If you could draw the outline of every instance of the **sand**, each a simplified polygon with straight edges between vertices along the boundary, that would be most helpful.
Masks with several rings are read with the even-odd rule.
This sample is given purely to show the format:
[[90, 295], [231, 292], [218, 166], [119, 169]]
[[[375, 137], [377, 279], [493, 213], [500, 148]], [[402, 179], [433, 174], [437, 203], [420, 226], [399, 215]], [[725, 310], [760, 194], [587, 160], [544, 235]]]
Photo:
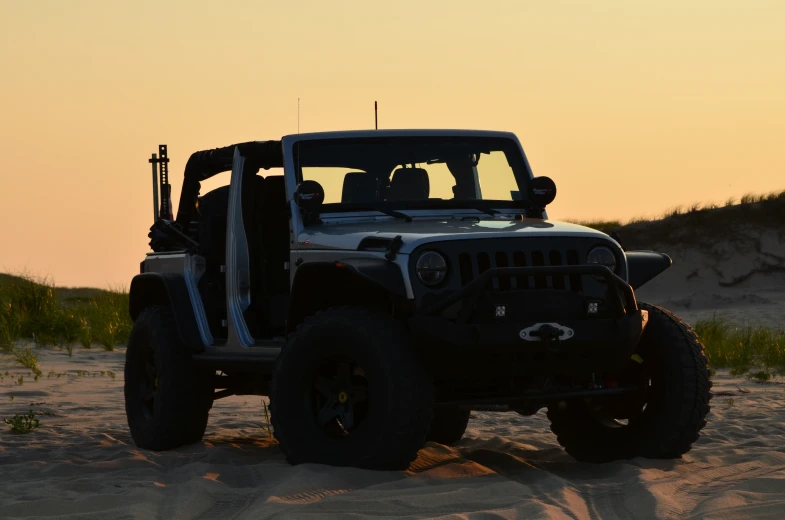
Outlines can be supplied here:
[[[712, 271], [709, 263], [705, 256], [701, 259], [706, 261], [704, 270], [683, 264], [675, 264], [663, 274], [661, 279], [655, 279], [635, 293], [639, 300], [663, 306], [671, 310], [688, 322], [693, 324], [700, 319], [710, 319], [715, 315], [740, 326], [749, 325], [755, 326], [760, 325], [776, 328], [785, 328], [785, 273], [758, 274], [733, 287], [722, 287], [718, 285], [720, 277]], [[691, 255], [677, 251], [672, 253], [677, 258]], [[689, 276], [696, 271], [703, 274]]]
[[[454, 449], [429, 443], [407, 472], [379, 472], [314, 465], [289, 466], [263, 429], [262, 397], [237, 396], [216, 402], [203, 443], [168, 452], [151, 452], [134, 447], [125, 422], [122, 386], [123, 352], [75, 349], [73, 359], [60, 350], [38, 350], [44, 375], [37, 382], [7, 356], [0, 356], [0, 418], [33, 409], [40, 414], [41, 428], [28, 435], [13, 435], [0, 423], [0, 518], [439, 518], [443, 519], [542, 518], [785, 518], [785, 384], [755, 384], [718, 371], [708, 426], [692, 451], [679, 460], [660, 461], [641, 459], [597, 465], [576, 462], [558, 446], [543, 412], [529, 418], [512, 413], [473, 413], [465, 439]], [[671, 249], [675, 266], [638, 293], [639, 300], [667, 306], [691, 322], [718, 313], [737, 322], [784, 327], [785, 274], [770, 265], [785, 266], [785, 246], [770, 236], [768, 252], [729, 249], [727, 254]]]
[[780, 222], [775, 223], [778, 227], [743, 230], [704, 244], [648, 244], [650, 248], [673, 257], [673, 266], [636, 292], [637, 299], [668, 308], [690, 323], [716, 315], [738, 325], [763, 325], [776, 328], [785, 328], [785, 226]]
[[557, 444], [543, 412], [528, 418], [512, 413], [474, 413], [466, 437], [456, 449], [429, 443], [407, 472], [380, 472], [315, 465], [288, 466], [277, 446], [265, 436], [261, 398], [237, 396], [216, 402], [203, 443], [158, 453], [135, 448], [125, 424], [122, 387], [123, 353], [77, 350], [72, 359], [61, 351], [39, 350], [44, 374], [36, 383], [27, 374], [21, 387], [15, 380], [27, 372], [0, 356], [0, 371], [11, 373], [0, 382], [0, 416], [5, 417], [32, 409], [40, 413], [41, 426], [34, 433], [22, 435], [0, 432], [0, 518], [457, 518], [695, 518], [716, 517], [778, 518], [785, 509], [785, 384], [754, 384], [720, 372], [715, 378], [715, 397], [709, 423], [693, 450], [680, 460], [658, 461], [641, 459], [597, 465], [574, 462]]

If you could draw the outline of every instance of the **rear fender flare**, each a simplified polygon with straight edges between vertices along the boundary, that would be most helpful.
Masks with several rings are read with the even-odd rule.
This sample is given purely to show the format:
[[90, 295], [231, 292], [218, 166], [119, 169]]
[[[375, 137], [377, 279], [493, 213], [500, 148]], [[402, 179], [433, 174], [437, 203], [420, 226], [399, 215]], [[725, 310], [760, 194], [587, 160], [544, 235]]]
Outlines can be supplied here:
[[129, 311], [131, 319], [135, 321], [139, 315], [145, 308], [155, 305], [165, 305], [170, 307], [175, 318], [180, 339], [190, 352], [203, 352], [205, 347], [201, 336], [187, 286], [183, 276], [173, 273], [144, 273], [135, 276], [132, 280], [130, 288], [130, 294]]

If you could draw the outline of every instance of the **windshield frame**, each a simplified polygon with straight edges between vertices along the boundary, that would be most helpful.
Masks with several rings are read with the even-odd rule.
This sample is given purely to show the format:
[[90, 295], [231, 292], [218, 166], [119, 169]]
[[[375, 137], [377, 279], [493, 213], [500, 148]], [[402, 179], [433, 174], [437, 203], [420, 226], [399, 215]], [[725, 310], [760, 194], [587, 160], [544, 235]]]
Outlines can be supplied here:
[[[498, 132], [467, 132], [453, 131], [442, 133], [430, 131], [413, 131], [403, 132], [376, 131], [372, 132], [351, 132], [357, 135], [336, 135], [324, 134], [324, 138], [309, 138], [299, 139], [295, 135], [286, 148], [286, 155], [292, 158], [291, 163], [296, 185], [303, 181], [299, 158], [300, 146], [324, 146], [352, 144], [352, 141], [372, 145], [376, 145], [391, 141], [414, 141], [420, 143], [424, 142], [465, 144], [502, 152], [505, 154], [521, 196], [521, 200], [487, 199], [429, 199], [405, 201], [379, 201], [375, 203], [348, 203], [336, 202], [323, 204], [320, 210], [321, 214], [361, 212], [387, 210], [466, 210], [487, 208], [521, 210], [530, 210], [532, 206], [526, 197], [526, 188], [533, 175], [520, 143], [513, 134]], [[348, 168], [355, 168], [355, 165], [344, 165]]]

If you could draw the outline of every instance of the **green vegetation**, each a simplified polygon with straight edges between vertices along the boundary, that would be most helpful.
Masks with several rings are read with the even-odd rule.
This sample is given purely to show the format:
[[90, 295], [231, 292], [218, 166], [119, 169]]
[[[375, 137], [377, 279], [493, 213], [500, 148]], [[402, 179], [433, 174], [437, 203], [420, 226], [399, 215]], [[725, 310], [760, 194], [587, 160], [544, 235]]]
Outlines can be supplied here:
[[29, 433], [39, 427], [40, 423], [35, 414], [31, 409], [28, 414], [16, 414], [12, 419], [4, 419], [3, 422], [11, 427], [11, 431], [14, 433]]
[[13, 355], [18, 364], [30, 369], [37, 376], [41, 375], [41, 371], [38, 364], [38, 356], [29, 348], [22, 349], [18, 349], [13, 352]]
[[571, 222], [602, 231], [609, 232], [621, 228], [625, 245], [632, 248], [649, 247], [654, 243], [691, 243], [707, 240], [719, 233], [726, 235], [740, 226], [770, 225], [780, 221], [785, 210], [785, 191], [762, 194], [747, 194], [741, 197], [738, 204], [734, 198], [730, 198], [722, 205], [713, 202], [692, 204], [686, 207], [677, 206], [666, 211], [658, 217], [650, 219], [637, 217], [625, 222], [618, 220], [593, 220], [589, 221], [571, 220]]
[[79, 341], [86, 349], [97, 343], [107, 350], [113, 350], [117, 344], [126, 342], [132, 325], [128, 312], [128, 294], [120, 290], [112, 290], [57, 288], [49, 281], [36, 279], [30, 276], [15, 276], [0, 274], [0, 349], [10, 353], [15, 350], [15, 343], [20, 340], [31, 339], [39, 346], [60, 346], [71, 354], [73, 344]]
[[709, 320], [699, 320], [695, 325], [694, 330], [704, 345], [710, 365], [715, 368], [729, 368], [732, 375], [746, 375], [748, 379], [765, 382], [775, 375], [785, 375], [785, 330], [778, 330], [765, 327], [746, 326], [742, 327], [735, 327], [724, 320], [715, 316]]

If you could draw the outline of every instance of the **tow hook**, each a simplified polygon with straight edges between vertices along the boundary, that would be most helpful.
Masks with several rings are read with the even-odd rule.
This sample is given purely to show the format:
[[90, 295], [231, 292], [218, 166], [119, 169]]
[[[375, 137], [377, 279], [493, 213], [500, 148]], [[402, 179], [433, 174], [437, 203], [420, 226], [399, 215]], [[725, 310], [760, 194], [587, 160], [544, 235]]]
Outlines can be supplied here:
[[560, 344], [560, 331], [548, 324], [544, 324], [539, 328], [540, 339], [544, 344], [546, 349], [553, 352], [558, 352]]
[[523, 329], [519, 332], [519, 337], [526, 341], [542, 341], [548, 351], [559, 352], [561, 341], [568, 340], [574, 336], [574, 332], [571, 328], [555, 323], [538, 323], [530, 327]]

